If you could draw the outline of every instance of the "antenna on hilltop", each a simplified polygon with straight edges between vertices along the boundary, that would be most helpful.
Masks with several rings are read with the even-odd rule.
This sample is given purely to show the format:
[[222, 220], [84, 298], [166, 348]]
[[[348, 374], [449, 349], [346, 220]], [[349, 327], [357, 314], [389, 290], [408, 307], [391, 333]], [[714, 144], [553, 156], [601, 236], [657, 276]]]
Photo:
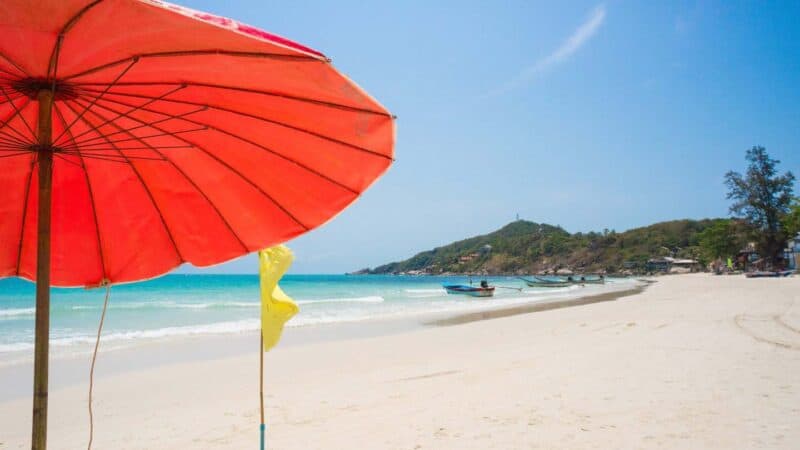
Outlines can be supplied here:
[[519, 221], [520, 219], [519, 217], [519, 213], [517, 213], [516, 216], [516, 221]]

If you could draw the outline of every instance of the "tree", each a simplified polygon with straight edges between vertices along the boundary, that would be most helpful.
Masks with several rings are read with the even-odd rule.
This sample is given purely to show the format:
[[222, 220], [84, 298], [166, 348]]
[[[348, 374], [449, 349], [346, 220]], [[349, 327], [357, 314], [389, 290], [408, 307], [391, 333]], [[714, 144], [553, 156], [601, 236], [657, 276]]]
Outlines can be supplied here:
[[727, 198], [734, 201], [730, 208], [730, 213], [743, 216], [756, 232], [760, 253], [774, 264], [782, 250], [785, 238], [781, 218], [789, 212], [795, 177], [790, 171], [778, 176], [776, 167], [781, 161], [770, 158], [764, 147], [756, 146], [746, 152], [746, 159], [749, 163], [747, 172], [744, 176], [734, 171], [729, 171], [725, 176], [725, 182], [729, 189]]
[[735, 222], [730, 219], [721, 219], [713, 221], [715, 222], [698, 234], [698, 241], [704, 257], [710, 260], [714, 260], [720, 258], [724, 259], [735, 255], [740, 250], [742, 242]]
[[784, 229], [788, 237], [793, 237], [799, 233], [800, 233], [800, 198], [794, 198], [792, 204], [788, 213], [784, 216], [782, 221]]

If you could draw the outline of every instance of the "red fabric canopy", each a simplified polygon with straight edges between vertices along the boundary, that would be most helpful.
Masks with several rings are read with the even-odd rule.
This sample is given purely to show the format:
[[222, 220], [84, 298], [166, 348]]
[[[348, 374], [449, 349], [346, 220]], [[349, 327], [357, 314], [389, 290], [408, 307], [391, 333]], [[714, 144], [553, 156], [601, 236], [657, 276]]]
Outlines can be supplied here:
[[389, 167], [393, 159], [394, 120], [384, 107], [331, 66], [329, 59], [317, 51], [235, 21], [151, 0], [3, 0], [0, 4], [0, 276], [18, 276], [35, 281], [37, 233], [37, 91], [47, 88], [54, 89], [51, 284], [57, 286], [95, 286], [106, 280], [116, 283], [155, 277], [185, 262], [204, 267], [291, 239], [326, 222], [352, 202]]

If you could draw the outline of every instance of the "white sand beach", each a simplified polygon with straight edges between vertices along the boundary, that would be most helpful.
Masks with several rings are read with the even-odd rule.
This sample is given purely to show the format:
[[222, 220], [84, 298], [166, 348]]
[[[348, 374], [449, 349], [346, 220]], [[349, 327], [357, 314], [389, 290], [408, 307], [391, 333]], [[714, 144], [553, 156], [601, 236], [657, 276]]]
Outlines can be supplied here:
[[[477, 321], [450, 326], [433, 326], [381, 336], [282, 346], [266, 355], [268, 449], [423, 449], [744, 448], [800, 449], [800, 279], [752, 279], [698, 275], [662, 277], [642, 293], [612, 301]], [[253, 353], [227, 357], [211, 356], [205, 359], [153, 364], [130, 371], [109, 371], [101, 353], [95, 389], [95, 449], [235, 449], [258, 448], [258, 355], [254, 336]], [[52, 389], [48, 442], [51, 449], [85, 449], [88, 431], [86, 381]], [[0, 449], [29, 448], [30, 399], [27, 395], [0, 403]], [[50, 379], [57, 384], [60, 363], [54, 363]]]

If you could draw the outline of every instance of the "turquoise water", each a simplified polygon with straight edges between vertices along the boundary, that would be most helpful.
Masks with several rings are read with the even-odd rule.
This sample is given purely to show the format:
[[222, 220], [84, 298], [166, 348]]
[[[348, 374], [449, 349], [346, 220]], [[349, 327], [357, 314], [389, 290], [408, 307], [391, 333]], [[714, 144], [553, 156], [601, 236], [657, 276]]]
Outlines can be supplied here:
[[[168, 275], [154, 280], [112, 287], [110, 301], [103, 334], [103, 343], [127, 345], [140, 341], [182, 336], [238, 333], [259, 330], [259, 288], [257, 275]], [[300, 304], [301, 311], [287, 326], [304, 326], [440, 312], [469, 310], [535, 301], [561, 296], [580, 295], [583, 291], [605, 289], [621, 282], [598, 287], [547, 289], [526, 288], [522, 291], [498, 288], [494, 298], [486, 299], [447, 295], [441, 287], [443, 283], [467, 283], [467, 277], [348, 276], [342, 275], [286, 275], [281, 282], [283, 289]], [[86, 348], [93, 343], [101, 313], [105, 289], [55, 289], [51, 293], [51, 344], [56, 354], [62, 349]], [[11, 354], [29, 354], [33, 347], [34, 309], [34, 284], [18, 279], [0, 279], [0, 362]], [[490, 283], [499, 286], [522, 288], [524, 283], [514, 278], [489, 278]]]

